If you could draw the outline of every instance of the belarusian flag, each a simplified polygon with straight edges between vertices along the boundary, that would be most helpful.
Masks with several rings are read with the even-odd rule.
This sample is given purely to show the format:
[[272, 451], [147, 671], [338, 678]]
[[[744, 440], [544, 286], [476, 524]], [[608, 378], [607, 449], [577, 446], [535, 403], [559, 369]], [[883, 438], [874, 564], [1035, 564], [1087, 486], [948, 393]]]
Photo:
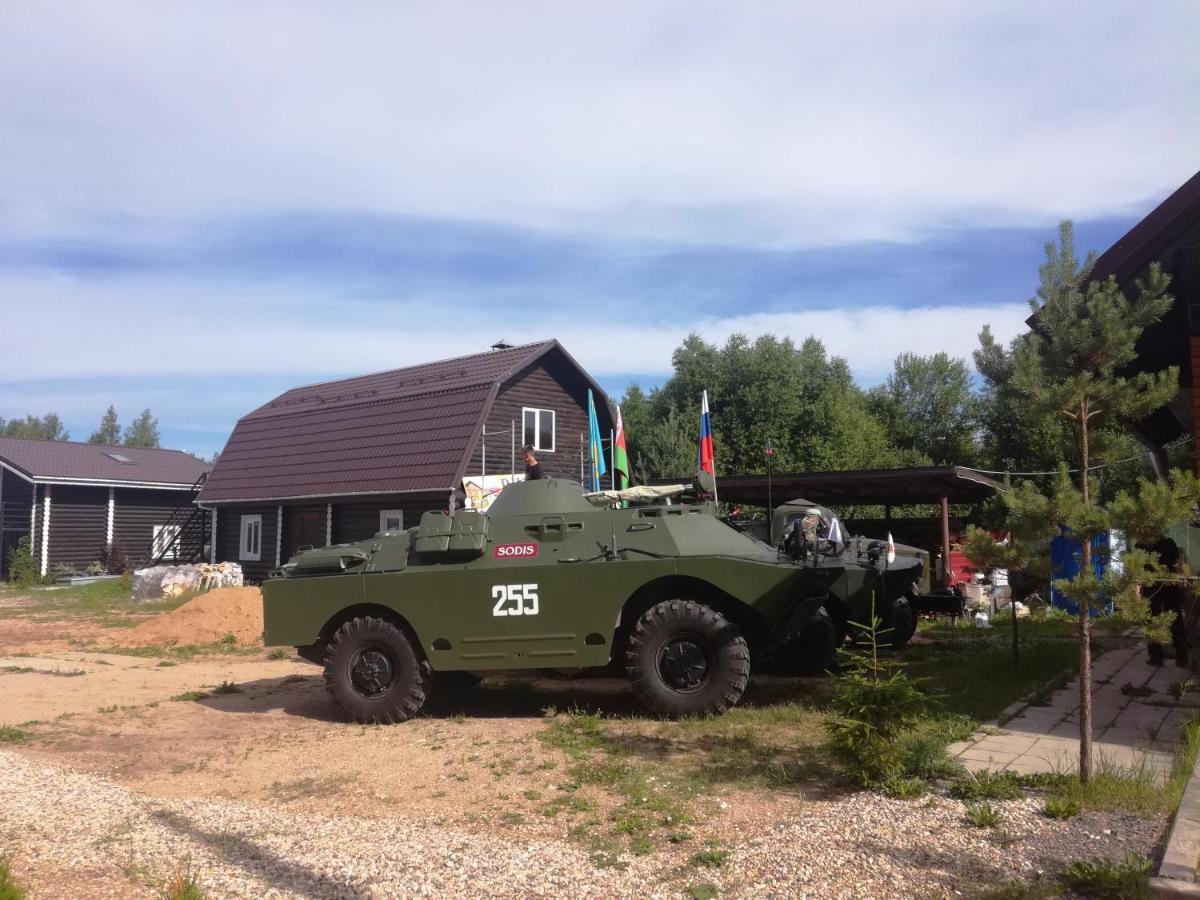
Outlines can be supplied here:
[[629, 486], [629, 468], [626, 441], [621, 411], [618, 405], [617, 412], [616, 425], [614, 443], [614, 458], [613, 467], [617, 475], [617, 490], [623, 490]]

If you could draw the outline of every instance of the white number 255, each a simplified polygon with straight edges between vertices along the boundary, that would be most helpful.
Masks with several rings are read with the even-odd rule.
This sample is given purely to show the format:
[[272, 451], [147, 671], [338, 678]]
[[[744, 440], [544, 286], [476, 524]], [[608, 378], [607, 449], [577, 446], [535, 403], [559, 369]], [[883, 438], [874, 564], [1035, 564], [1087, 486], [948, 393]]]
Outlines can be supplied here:
[[494, 616], [504, 616], [537, 615], [539, 610], [538, 603], [538, 584], [513, 584], [511, 585], [495, 585], [492, 589], [492, 598], [496, 601], [492, 612]]

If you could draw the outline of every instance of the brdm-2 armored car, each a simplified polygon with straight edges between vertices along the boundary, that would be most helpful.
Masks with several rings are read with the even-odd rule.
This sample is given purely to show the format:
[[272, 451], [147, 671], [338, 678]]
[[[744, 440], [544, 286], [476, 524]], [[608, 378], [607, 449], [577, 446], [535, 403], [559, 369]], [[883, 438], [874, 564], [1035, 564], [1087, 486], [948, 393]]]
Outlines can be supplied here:
[[326, 682], [335, 701], [357, 722], [399, 722], [417, 713], [433, 691], [470, 680], [469, 673], [508, 670], [622, 668], [640, 701], [657, 714], [675, 716], [719, 713], [740, 700], [752, 669], [782, 658], [800, 668], [827, 669], [852, 622], [866, 621], [874, 607], [898, 633], [911, 634], [903, 587], [887, 584], [877, 557], [826, 539], [821, 511], [780, 551], [720, 521], [712, 501], [678, 502], [662, 497], [623, 509], [602, 497], [589, 500], [574, 481], [547, 479], [509, 485], [487, 511], [427, 512], [417, 528], [381, 533], [366, 541], [302, 551], [263, 583], [265, 643], [297, 647], [304, 657], [324, 664]]

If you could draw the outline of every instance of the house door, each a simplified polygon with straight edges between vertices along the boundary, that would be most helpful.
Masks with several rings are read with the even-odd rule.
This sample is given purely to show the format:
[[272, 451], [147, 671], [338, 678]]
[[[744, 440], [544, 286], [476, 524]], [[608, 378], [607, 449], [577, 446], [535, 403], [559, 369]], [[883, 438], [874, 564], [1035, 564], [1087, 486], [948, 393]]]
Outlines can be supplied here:
[[326, 513], [325, 506], [320, 507], [293, 507], [286, 510], [285, 538], [283, 559], [288, 559], [301, 548], [326, 546]]

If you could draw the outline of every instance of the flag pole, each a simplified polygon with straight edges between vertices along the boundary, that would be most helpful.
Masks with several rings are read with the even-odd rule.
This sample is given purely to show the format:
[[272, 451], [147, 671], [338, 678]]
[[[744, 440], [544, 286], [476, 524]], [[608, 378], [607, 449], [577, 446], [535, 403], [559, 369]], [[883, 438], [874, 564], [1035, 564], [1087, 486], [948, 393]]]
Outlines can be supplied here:
[[610, 428], [610, 458], [611, 462], [610, 471], [611, 490], [617, 490], [616, 473], [615, 448], [615, 430]]

